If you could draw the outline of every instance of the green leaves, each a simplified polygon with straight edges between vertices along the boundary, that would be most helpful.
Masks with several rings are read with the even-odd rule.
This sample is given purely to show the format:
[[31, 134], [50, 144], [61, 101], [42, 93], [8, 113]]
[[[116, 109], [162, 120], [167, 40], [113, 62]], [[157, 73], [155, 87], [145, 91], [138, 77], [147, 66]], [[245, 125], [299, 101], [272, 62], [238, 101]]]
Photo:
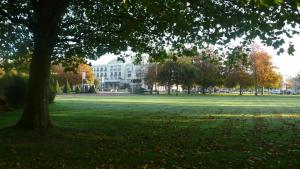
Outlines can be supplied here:
[[[279, 48], [284, 44], [282, 38], [271, 38], [274, 36], [279, 37], [283, 34], [287, 34], [290, 36], [300, 32], [295, 28], [300, 24], [298, 11], [299, 2], [296, 0], [285, 1], [281, 0], [254, 0], [232, 1], [228, 0], [224, 1], [219, 0], [199, 1], [186, 1], [168, 0], [164, 1], [136, 0], [125, 0], [111, 1], [89, 0], [84, 2], [71, 0], [59, 25], [60, 29], [59, 37], [54, 49], [54, 53], [52, 59], [58, 62], [68, 62], [68, 59], [75, 56], [84, 59], [96, 59], [100, 56], [106, 53], [112, 53], [119, 54], [131, 47], [137, 53], [147, 53], [156, 60], [162, 60], [166, 58], [165, 55], [160, 55], [161, 51], [167, 46], [174, 46], [178, 47], [186, 44], [193, 44], [201, 47], [205, 44], [224, 44], [235, 38], [244, 36], [246, 41], [259, 37], [269, 45]], [[33, 51], [33, 31], [32, 26], [36, 24], [35, 4], [22, 0], [15, 1], [4, 1], [0, 2], [0, 8], [9, 15], [0, 14], [0, 50], [0, 56], [14, 58], [14, 54], [23, 48]], [[179, 48], [174, 48], [174, 50], [181, 51], [183, 55], [192, 55], [193, 51], [184, 51]], [[286, 24], [291, 24], [293, 29], [285, 29]], [[294, 51], [289, 49], [288, 54]], [[17, 19], [12, 21], [11, 17]]]

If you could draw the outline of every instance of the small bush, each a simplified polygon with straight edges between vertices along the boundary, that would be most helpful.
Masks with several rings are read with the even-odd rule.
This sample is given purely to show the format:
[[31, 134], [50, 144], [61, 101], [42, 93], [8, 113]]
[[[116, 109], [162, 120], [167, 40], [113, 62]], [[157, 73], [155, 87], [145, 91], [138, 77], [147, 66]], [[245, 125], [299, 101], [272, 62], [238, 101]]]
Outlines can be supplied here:
[[76, 86], [75, 91], [75, 93], [80, 93], [80, 87], [78, 86]]
[[13, 76], [11, 77], [7, 77], [8, 82], [6, 87], [5, 90], [4, 96], [5, 96], [6, 101], [10, 107], [18, 108], [24, 106], [26, 100], [27, 90], [27, 78], [22, 77], [18, 76]]
[[96, 93], [96, 91], [95, 86], [91, 86], [89, 90], [89, 93]]

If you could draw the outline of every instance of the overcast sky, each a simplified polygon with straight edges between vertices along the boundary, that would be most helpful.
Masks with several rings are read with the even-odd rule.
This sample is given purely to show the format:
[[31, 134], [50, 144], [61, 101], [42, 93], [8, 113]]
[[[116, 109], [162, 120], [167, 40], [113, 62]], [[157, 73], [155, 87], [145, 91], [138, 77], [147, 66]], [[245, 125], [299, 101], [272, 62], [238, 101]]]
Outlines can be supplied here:
[[[286, 53], [282, 54], [278, 56], [275, 50], [271, 47], [262, 47], [272, 56], [274, 65], [278, 67], [278, 71], [282, 74], [285, 79], [288, 77], [294, 76], [298, 73], [300, 73], [300, 35], [296, 35], [298, 36], [295, 36], [291, 39], [285, 39], [286, 42], [292, 42], [295, 46], [296, 52], [295, 50], [294, 56], [289, 55]], [[98, 60], [90, 62], [94, 65], [105, 64], [109, 62], [110, 60], [115, 59], [118, 57], [112, 54], [108, 54], [101, 57]], [[285, 43], [285, 48], [287, 48], [289, 43]]]

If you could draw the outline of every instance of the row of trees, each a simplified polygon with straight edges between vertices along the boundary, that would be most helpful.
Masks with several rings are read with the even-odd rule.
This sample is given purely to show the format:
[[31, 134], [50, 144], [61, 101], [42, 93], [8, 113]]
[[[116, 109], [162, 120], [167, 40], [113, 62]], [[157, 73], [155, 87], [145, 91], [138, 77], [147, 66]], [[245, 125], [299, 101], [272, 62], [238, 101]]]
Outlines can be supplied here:
[[[63, 90], [58, 93], [62, 93], [60, 92], [69, 93], [73, 92], [78, 93], [83, 93], [81, 92], [88, 93], [95, 93], [96, 91], [96, 87], [94, 86], [99, 86], [99, 80], [95, 78], [94, 72], [93, 71], [90, 65], [86, 64], [79, 64], [77, 68], [71, 71], [69, 71], [64, 67], [60, 64], [56, 65], [53, 65], [51, 69], [51, 73], [53, 78], [57, 81], [57, 86], [62, 86]], [[82, 72], [85, 72], [86, 75], [84, 80], [82, 77]], [[82, 84], [86, 84], [83, 87]], [[55, 88], [59, 88], [61, 87], [57, 87]]]
[[224, 86], [230, 88], [239, 87], [240, 94], [242, 94], [244, 89], [254, 87], [256, 96], [258, 93], [259, 88], [263, 96], [264, 92], [264, 88], [276, 88], [280, 87], [282, 77], [276, 70], [272, 63], [270, 55], [257, 47], [253, 48], [251, 52], [248, 52], [241, 47], [237, 47], [228, 53], [225, 59], [219, 55], [213, 49], [208, 49], [196, 57], [187, 58], [181, 58], [175, 61], [173, 60], [169, 60], [162, 64], [157, 64], [150, 66], [146, 78], [146, 83], [152, 90], [156, 82], [160, 85], [166, 86], [168, 94], [170, 94], [172, 85], [176, 85], [177, 91], [180, 84], [184, 90], [185, 88], [190, 95], [192, 87], [200, 87], [203, 94], [209, 87]]

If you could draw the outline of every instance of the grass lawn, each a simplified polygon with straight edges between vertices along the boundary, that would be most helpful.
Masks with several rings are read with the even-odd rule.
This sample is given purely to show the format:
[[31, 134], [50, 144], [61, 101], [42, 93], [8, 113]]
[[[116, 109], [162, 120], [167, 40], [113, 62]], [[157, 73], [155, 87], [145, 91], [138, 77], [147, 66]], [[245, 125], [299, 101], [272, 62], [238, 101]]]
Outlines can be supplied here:
[[58, 169], [62, 168], [73, 169], [119, 168], [205, 168], [209, 169], [234, 168], [249, 168], [259, 169], [282, 168], [295, 169], [300, 168], [300, 96], [265, 96], [261, 97], [247, 96], [133, 96], [80, 96], [76, 97], [64, 96], [59, 96], [54, 104], [50, 106], [51, 117], [56, 128], [45, 133], [19, 131], [5, 128], [14, 124], [21, 115], [21, 111], [0, 113], [0, 169], [12, 168], [21, 169]]

